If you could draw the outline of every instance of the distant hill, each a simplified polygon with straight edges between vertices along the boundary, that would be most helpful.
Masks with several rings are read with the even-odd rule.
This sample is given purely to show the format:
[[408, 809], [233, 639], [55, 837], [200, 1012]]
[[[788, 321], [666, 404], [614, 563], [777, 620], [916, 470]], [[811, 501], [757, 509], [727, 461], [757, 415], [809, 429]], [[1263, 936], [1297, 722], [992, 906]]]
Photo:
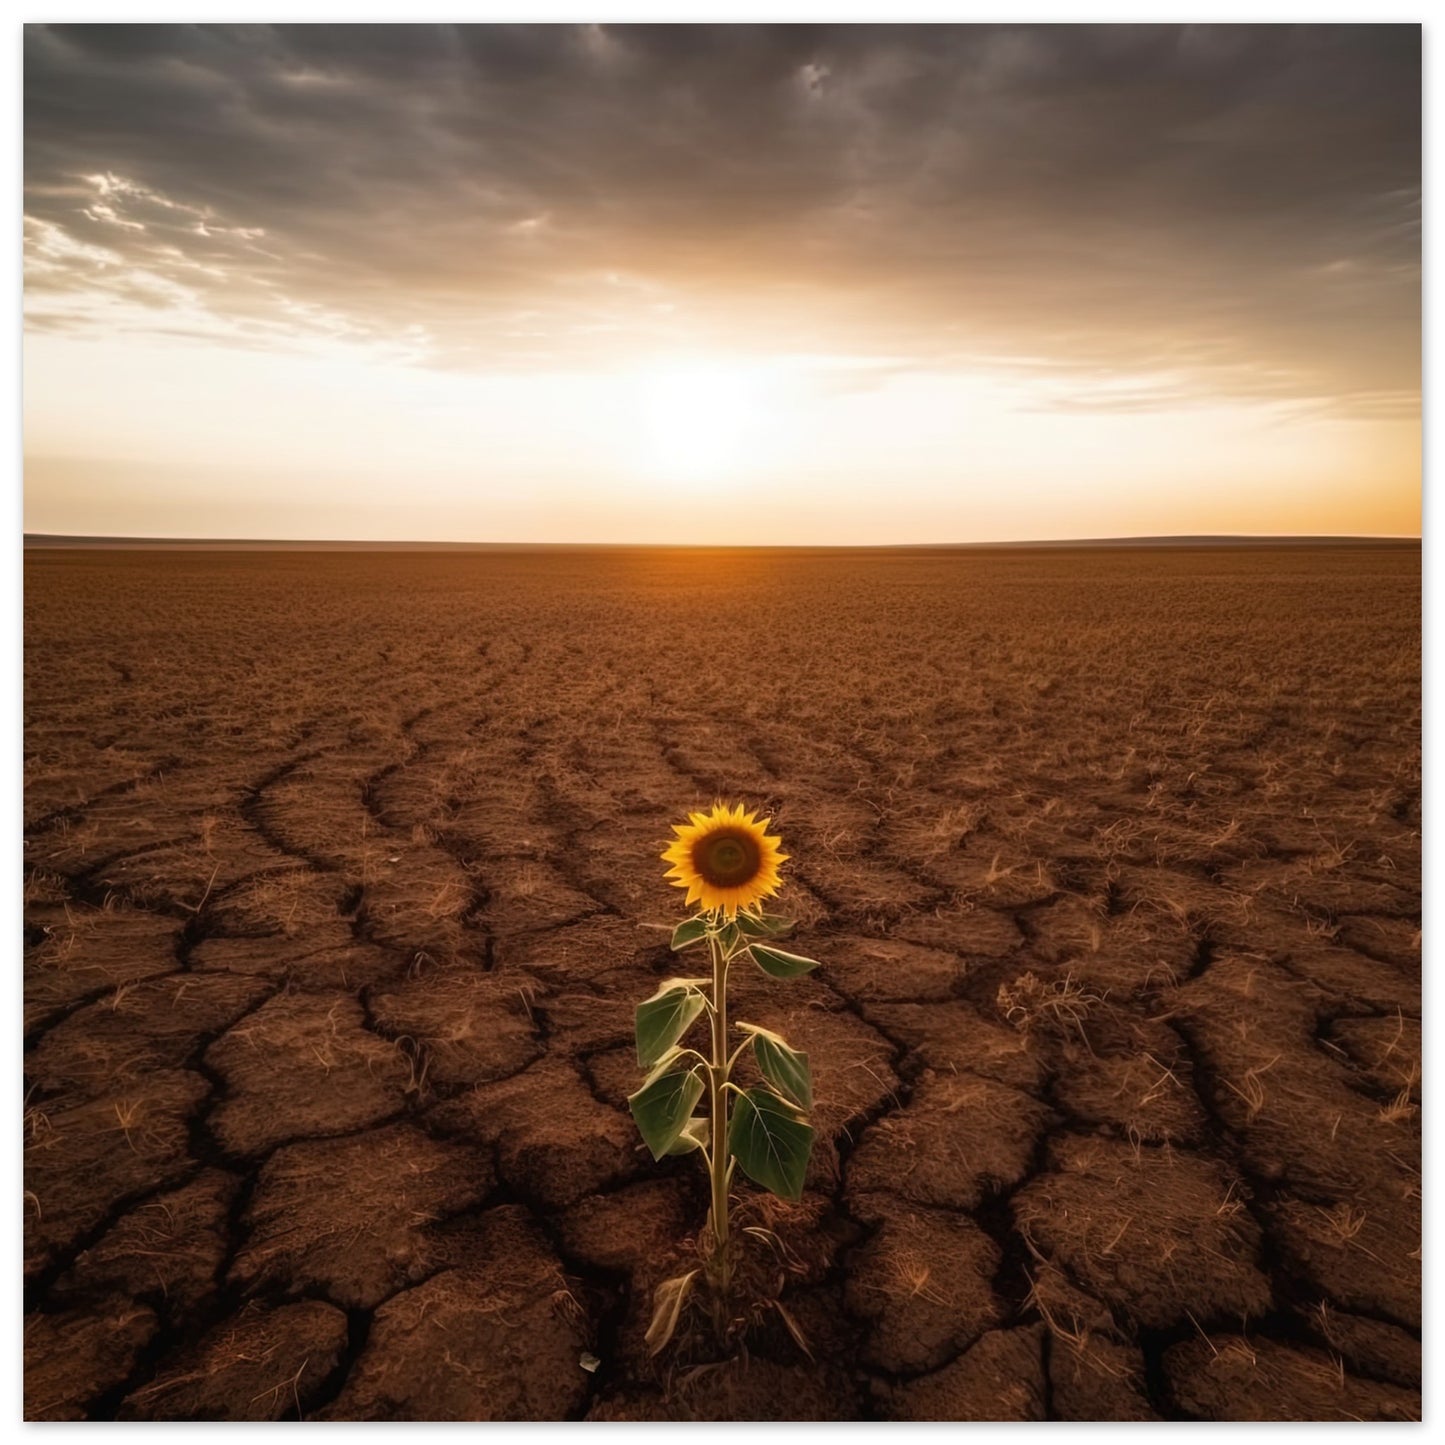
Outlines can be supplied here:
[[[463, 543], [411, 541], [247, 539], [72, 536], [53, 534], [25, 533], [24, 546], [29, 549], [251, 551], [472, 552], [534, 550], [559, 544]], [[579, 548], [593, 544], [560, 544]]]
[[[25, 549], [209, 551], [493, 553], [497, 552], [646, 550], [705, 544], [551, 543], [242, 539], [73, 536], [53, 534], [24, 534]], [[1166, 548], [1420, 548], [1420, 537], [1227, 535], [1223, 534], [1071, 539], [839, 546], [811, 544], [782, 544], [776, 551], [914, 551]], [[744, 550], [726, 545], [719, 550]]]
[[1108, 538], [1040, 540], [997, 543], [959, 544], [965, 546], [1032, 549], [1047, 548], [1153, 548], [1176, 547], [1197, 548], [1234, 547], [1245, 548], [1332, 547], [1420, 547], [1421, 539], [1416, 537], [1315, 535], [1309, 536], [1293, 536], [1228, 534], [1207, 534]]

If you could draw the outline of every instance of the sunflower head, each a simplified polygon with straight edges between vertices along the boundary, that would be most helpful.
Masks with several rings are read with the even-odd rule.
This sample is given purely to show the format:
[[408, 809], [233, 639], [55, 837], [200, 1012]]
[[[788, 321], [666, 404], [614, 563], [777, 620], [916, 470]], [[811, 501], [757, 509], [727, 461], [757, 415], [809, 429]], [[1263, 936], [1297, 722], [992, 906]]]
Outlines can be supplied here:
[[778, 865], [788, 857], [779, 851], [781, 839], [766, 832], [770, 819], [759, 820], [756, 812], [747, 813], [742, 806], [716, 802], [708, 813], [691, 813], [689, 824], [673, 825], [677, 837], [660, 857], [672, 865], [667, 874], [673, 885], [687, 890], [687, 904], [700, 903], [704, 911], [721, 910], [728, 919], [735, 918], [739, 908], [748, 908], [779, 891]]

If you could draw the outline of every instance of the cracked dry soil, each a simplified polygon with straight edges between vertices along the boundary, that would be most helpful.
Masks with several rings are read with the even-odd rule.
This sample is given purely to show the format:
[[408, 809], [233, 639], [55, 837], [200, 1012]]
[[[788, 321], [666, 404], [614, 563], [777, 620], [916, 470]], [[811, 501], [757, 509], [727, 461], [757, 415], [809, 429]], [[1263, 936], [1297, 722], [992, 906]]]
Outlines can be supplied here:
[[[1420, 553], [1416, 548], [811, 553], [553, 552], [460, 555], [32, 552], [25, 588], [25, 1408], [28, 1419], [259, 1419], [1405, 1419], [1420, 1415]], [[742, 797], [771, 811], [793, 857], [784, 905], [820, 971], [792, 985], [735, 975], [735, 1016], [778, 1027], [813, 1059], [819, 1138], [803, 1201], [788, 1207], [741, 1189], [742, 1208], [779, 1231], [792, 1256], [771, 1278], [814, 1358], [769, 1314], [751, 1331], [745, 1360], [718, 1361], [697, 1327], [657, 1363], [642, 1345], [653, 1285], [675, 1268], [708, 1203], [695, 1160], [649, 1161], [629, 1119], [632, 1009], [673, 966], [665, 931], [679, 911], [657, 858], [670, 822], [716, 796]]]

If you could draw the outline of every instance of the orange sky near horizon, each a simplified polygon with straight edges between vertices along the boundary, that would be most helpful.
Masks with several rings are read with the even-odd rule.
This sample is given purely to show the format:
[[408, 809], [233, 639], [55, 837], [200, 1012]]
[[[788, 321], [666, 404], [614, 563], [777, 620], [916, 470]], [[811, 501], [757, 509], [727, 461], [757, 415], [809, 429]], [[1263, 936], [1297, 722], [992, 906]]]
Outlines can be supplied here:
[[[1140, 413], [1054, 411], [988, 374], [904, 373], [870, 389], [837, 393], [802, 366], [785, 385], [769, 361], [641, 365], [630, 372], [493, 376], [415, 371], [337, 355], [300, 361], [182, 343], [123, 347], [41, 339], [27, 341], [26, 531], [39, 533], [300, 539], [874, 544], [1215, 533], [1419, 535], [1420, 433], [1418, 421], [1292, 414], [1284, 407], [1222, 402]], [[81, 416], [73, 405], [77, 388], [91, 399]]]
[[1173, 534], [1420, 535], [1419, 27], [1184, 27], [511, 27], [26, 27], [25, 530], [80, 535], [361, 540], [829, 544], [991, 541]]

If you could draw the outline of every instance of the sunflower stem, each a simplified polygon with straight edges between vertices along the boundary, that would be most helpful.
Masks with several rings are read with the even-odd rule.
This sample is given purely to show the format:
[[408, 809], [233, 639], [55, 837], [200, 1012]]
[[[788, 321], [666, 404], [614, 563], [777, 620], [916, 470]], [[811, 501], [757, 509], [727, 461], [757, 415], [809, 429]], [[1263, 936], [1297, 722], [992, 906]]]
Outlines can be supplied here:
[[709, 1067], [711, 1138], [708, 1160], [711, 1185], [711, 1221], [714, 1251], [709, 1272], [716, 1290], [715, 1319], [721, 1328], [730, 1278], [728, 1219], [728, 1189], [730, 1174], [727, 1141], [728, 1101], [726, 1087], [731, 1066], [727, 1056], [727, 1022], [726, 989], [728, 960], [716, 936], [709, 932], [709, 945], [713, 969], [713, 986], [711, 1018], [712, 1061]]

